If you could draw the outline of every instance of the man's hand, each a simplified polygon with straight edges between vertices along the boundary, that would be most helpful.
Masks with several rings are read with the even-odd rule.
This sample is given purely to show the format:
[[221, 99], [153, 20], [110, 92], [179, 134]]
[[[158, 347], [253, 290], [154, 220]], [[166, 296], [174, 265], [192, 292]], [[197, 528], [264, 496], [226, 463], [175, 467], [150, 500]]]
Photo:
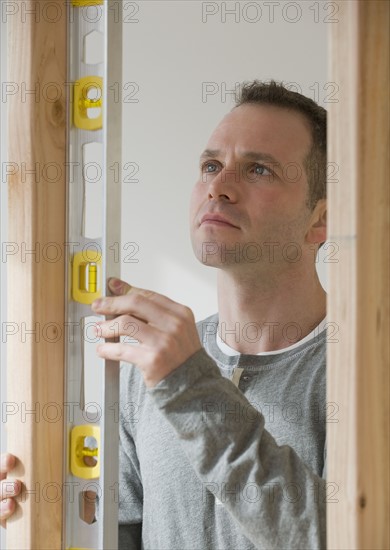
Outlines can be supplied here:
[[193, 313], [189, 308], [175, 302], [164, 296], [154, 292], [133, 287], [118, 279], [109, 279], [109, 288], [116, 297], [106, 297], [95, 301], [92, 305], [93, 311], [98, 314], [117, 317], [111, 321], [105, 321], [98, 323], [97, 334], [104, 338], [111, 338], [119, 336], [128, 336], [138, 341], [140, 345], [133, 345], [126, 343], [106, 343], [98, 346], [98, 353], [100, 357], [117, 361], [122, 361], [135, 364], [142, 372], [146, 386], [150, 388], [156, 385], [202, 347], [196, 327]]
[[16, 458], [10, 454], [1, 454], [0, 457], [0, 526], [6, 528], [6, 520], [14, 513], [16, 505], [13, 497], [18, 495], [21, 489], [21, 482], [17, 480], [13, 481], [6, 480], [6, 475], [15, 467]]

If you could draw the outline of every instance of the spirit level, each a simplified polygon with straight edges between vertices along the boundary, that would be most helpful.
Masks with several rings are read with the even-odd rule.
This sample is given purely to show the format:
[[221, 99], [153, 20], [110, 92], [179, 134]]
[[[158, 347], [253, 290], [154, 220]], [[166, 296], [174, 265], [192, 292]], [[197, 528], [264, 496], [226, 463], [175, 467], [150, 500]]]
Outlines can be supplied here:
[[[106, 281], [109, 276], [120, 277], [120, 265], [108, 247], [120, 242], [120, 187], [109, 167], [116, 163], [121, 166], [121, 102], [107, 93], [110, 83], [120, 83], [122, 67], [122, 19], [117, 17], [123, 3], [116, 0], [73, 0], [69, 6], [69, 71], [68, 78], [72, 85], [68, 110], [69, 130], [68, 166], [73, 169], [68, 180], [68, 239], [72, 245], [67, 264], [67, 323], [75, 329], [66, 343], [66, 400], [68, 407], [64, 444], [66, 471], [64, 501], [64, 549], [115, 549], [118, 545], [118, 504], [115, 500], [118, 471], [119, 428], [115, 412], [119, 404], [119, 364], [99, 358], [94, 351], [99, 339], [88, 328], [97, 318], [91, 316], [90, 303], [106, 292]], [[94, 17], [89, 17], [85, 10], [94, 9]], [[99, 501], [95, 513], [94, 494]], [[88, 514], [85, 503], [89, 500]]]

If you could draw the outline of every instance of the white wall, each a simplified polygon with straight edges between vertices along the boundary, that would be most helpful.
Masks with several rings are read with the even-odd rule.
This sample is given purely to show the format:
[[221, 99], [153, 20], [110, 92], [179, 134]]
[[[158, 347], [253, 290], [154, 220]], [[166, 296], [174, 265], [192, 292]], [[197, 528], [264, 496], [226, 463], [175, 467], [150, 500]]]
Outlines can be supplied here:
[[[124, 23], [124, 84], [134, 82], [140, 89], [130, 97], [124, 97], [123, 162], [136, 162], [139, 166], [139, 183], [123, 183], [123, 243], [135, 242], [140, 249], [134, 257], [140, 263], [122, 263], [122, 277], [132, 284], [164, 293], [173, 299], [191, 306], [198, 320], [216, 311], [215, 270], [203, 266], [193, 257], [188, 228], [188, 205], [191, 189], [197, 177], [198, 158], [212, 130], [223, 116], [234, 105], [230, 94], [222, 94], [223, 89], [234, 89], [235, 83], [245, 80], [273, 78], [287, 82], [297, 82], [303, 93], [314, 98], [312, 87], [319, 86], [321, 104], [325, 93], [323, 87], [326, 83], [326, 25], [323, 21], [325, 12], [319, 12], [320, 22], [315, 23], [316, 15], [310, 7], [313, 3], [308, 2], [282, 3], [274, 8], [274, 21], [263, 2], [148, 1], [139, 3], [139, 12], [132, 14], [129, 6], [125, 14], [137, 23]], [[209, 89], [219, 90], [217, 94], [202, 97], [202, 86], [209, 82]], [[228, 9], [237, 8], [234, 15], [223, 14], [223, 3]], [[325, 267], [320, 260], [321, 278], [325, 278]], [[127, 84], [126, 96], [136, 88]], [[261, 7], [263, 16], [256, 22], [248, 22], [259, 17]], [[217, 14], [206, 16], [211, 10], [218, 10]], [[301, 20], [292, 22], [298, 16], [301, 10]], [[131, 175], [128, 168], [123, 175]], [[131, 99], [139, 103], [127, 103]]]

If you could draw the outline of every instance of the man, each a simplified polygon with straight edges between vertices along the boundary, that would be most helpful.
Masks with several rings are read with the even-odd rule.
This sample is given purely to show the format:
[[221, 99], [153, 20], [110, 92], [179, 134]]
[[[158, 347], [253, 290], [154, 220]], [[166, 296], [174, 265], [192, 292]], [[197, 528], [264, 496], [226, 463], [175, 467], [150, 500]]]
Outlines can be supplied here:
[[[325, 548], [325, 332], [326, 296], [316, 274], [315, 259], [318, 248], [326, 240], [326, 112], [314, 102], [273, 82], [265, 84], [256, 81], [244, 85], [236, 107], [218, 124], [201, 156], [199, 179], [194, 188], [191, 203], [191, 236], [196, 257], [203, 263], [218, 268], [218, 313], [196, 325], [190, 309], [154, 292], [134, 288], [116, 279], [109, 281], [114, 297], [100, 299], [91, 306], [96, 314], [116, 315], [115, 323], [121, 335], [135, 335], [140, 344], [106, 343], [98, 347], [99, 356], [122, 361], [121, 374], [120, 471], [120, 548], [142, 548], [172, 550], [283, 548]], [[112, 320], [100, 323], [102, 337], [112, 337]]]

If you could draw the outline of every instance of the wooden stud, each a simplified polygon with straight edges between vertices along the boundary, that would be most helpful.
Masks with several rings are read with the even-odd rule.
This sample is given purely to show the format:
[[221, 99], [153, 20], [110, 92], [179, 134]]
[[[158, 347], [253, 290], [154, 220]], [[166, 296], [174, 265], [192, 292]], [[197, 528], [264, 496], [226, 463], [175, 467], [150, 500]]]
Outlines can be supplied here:
[[[9, 81], [15, 84], [18, 91], [9, 103], [9, 147], [8, 160], [14, 168], [9, 181], [9, 241], [15, 245], [15, 254], [8, 257], [8, 279], [9, 283], [8, 322], [15, 323], [17, 333], [8, 339], [8, 377], [7, 400], [13, 413], [8, 415], [8, 451], [19, 458], [14, 474], [23, 481], [24, 489], [15, 517], [7, 522], [7, 549], [60, 549], [62, 545], [62, 517], [64, 401], [64, 336], [65, 271], [66, 155], [66, 90], [67, 72], [66, 49], [66, 6], [64, 0], [24, 0], [15, 14], [9, 18]], [[31, 330], [36, 330], [35, 334], [27, 334]]]
[[390, 549], [389, 530], [389, 310], [389, 182], [388, 177], [389, 153], [389, 1], [369, 1], [339, 2], [338, 23], [332, 25], [330, 41], [330, 80], [339, 86], [339, 102], [330, 105], [329, 144], [329, 161], [336, 162], [339, 168], [338, 183], [329, 183], [329, 240], [338, 246], [337, 264], [332, 264], [329, 285], [329, 320], [338, 324], [338, 343], [328, 343], [328, 388], [327, 401], [335, 404], [338, 410], [337, 422], [327, 424], [328, 454], [327, 479], [329, 483], [327, 514], [328, 549]]

